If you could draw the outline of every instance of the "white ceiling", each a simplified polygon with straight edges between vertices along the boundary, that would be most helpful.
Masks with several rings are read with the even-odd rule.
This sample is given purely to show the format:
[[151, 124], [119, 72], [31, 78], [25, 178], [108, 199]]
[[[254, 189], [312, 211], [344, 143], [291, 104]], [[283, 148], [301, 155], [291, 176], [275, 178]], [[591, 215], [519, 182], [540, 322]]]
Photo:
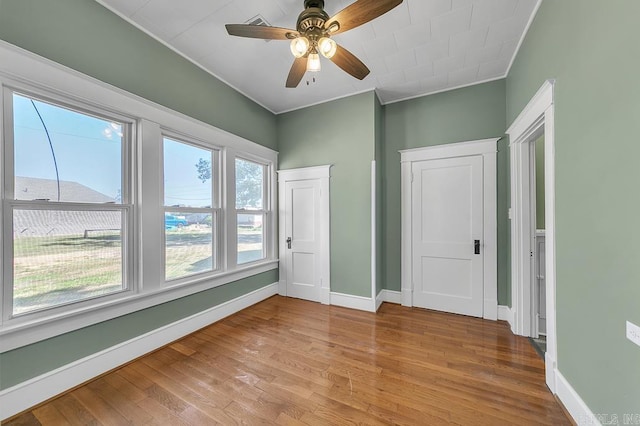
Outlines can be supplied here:
[[[293, 60], [287, 41], [268, 41], [228, 36], [224, 27], [225, 23], [244, 23], [259, 14], [272, 26], [295, 28], [297, 17], [303, 8], [304, 0], [96, 0], [275, 114], [374, 89], [384, 104], [500, 78], [506, 75], [520, 43], [537, 8], [538, 0], [406, 0], [398, 7], [369, 23], [334, 37], [337, 42], [359, 57], [372, 71], [362, 82], [350, 76], [323, 57], [320, 73], [307, 73], [297, 89], [286, 89], [285, 82]], [[331, 16], [349, 5], [354, 0], [325, 0], [325, 10]]]

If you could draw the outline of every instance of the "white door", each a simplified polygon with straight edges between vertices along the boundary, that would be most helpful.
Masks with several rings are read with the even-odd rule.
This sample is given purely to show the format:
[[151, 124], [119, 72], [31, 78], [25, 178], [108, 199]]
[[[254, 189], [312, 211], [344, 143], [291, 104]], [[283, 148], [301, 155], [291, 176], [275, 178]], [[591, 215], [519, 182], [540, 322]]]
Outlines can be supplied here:
[[280, 236], [285, 238], [284, 251], [281, 255], [281, 260], [284, 259], [284, 267], [287, 296], [319, 302], [321, 298], [321, 223], [320, 210], [321, 183], [319, 179], [311, 179], [307, 180], [284, 181], [284, 199], [279, 201], [284, 204], [284, 232]]
[[479, 317], [483, 317], [483, 162], [482, 155], [412, 162], [412, 257], [413, 305], [419, 307]]

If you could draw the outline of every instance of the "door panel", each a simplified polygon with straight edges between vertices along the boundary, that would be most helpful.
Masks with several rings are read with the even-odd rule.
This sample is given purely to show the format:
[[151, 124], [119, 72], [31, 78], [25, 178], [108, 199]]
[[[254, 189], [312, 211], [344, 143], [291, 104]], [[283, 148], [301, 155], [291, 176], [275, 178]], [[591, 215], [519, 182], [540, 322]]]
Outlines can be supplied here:
[[483, 180], [482, 157], [474, 156], [416, 162], [412, 164], [413, 181], [412, 188], [412, 262], [413, 266], [412, 277], [414, 285], [413, 302], [415, 306], [480, 317], [483, 313], [483, 257], [482, 242], [480, 254], [474, 254], [474, 240], [483, 240]]
[[422, 257], [422, 291], [436, 295], [449, 296], [468, 299], [473, 297], [472, 288], [472, 262], [465, 259]]
[[315, 229], [314, 225], [315, 221], [315, 187], [304, 182], [303, 186], [297, 187], [290, 185], [292, 205], [291, 213], [292, 217], [292, 229], [291, 236], [298, 244], [304, 241], [314, 242], [315, 238]]
[[292, 269], [292, 277], [291, 281], [297, 286], [304, 286], [313, 287], [315, 284], [314, 270], [315, 270], [314, 254], [310, 253], [292, 252], [292, 263], [291, 261]]
[[320, 301], [321, 289], [320, 275], [321, 276], [319, 256], [320, 256], [319, 222], [320, 184], [319, 180], [285, 181], [285, 200], [280, 200], [285, 202], [285, 235], [291, 238], [291, 244], [284, 253], [286, 277], [286, 291], [288, 296], [314, 301]]
[[420, 180], [421, 217], [422, 241], [430, 242], [468, 243], [472, 234], [472, 223], [470, 219], [472, 198], [470, 194], [472, 189], [470, 184], [472, 171], [470, 165], [448, 166], [444, 164], [424, 164], [418, 168]]

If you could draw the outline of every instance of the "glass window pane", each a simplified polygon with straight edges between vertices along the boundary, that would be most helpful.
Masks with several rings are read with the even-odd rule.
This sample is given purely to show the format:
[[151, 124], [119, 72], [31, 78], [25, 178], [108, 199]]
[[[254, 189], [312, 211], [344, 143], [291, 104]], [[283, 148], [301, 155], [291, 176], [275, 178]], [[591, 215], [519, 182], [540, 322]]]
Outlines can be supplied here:
[[20, 95], [13, 94], [14, 120], [15, 199], [28, 200], [44, 199], [52, 201], [98, 203], [121, 203], [122, 167], [122, 148], [124, 137], [123, 124], [91, 116]]
[[215, 176], [212, 172], [213, 157], [212, 151], [166, 138], [164, 138], [164, 187], [165, 207], [193, 207], [197, 208], [212, 207], [212, 180]]
[[264, 240], [263, 225], [263, 214], [237, 214], [237, 221], [238, 250], [237, 259], [237, 263], [242, 264], [260, 260], [265, 258], [263, 240]]
[[15, 315], [79, 301], [124, 290], [123, 279], [123, 255], [121, 238], [122, 222], [122, 213], [118, 211], [68, 211], [15, 209], [13, 213], [14, 255], [13, 288], [13, 314]]
[[189, 213], [167, 212], [165, 216], [165, 239], [166, 243], [165, 272], [166, 280], [171, 280], [199, 273], [212, 271], [215, 267], [213, 260], [213, 218], [211, 214], [197, 213]]
[[248, 209], [259, 210], [263, 209], [264, 183], [264, 174], [265, 166], [249, 161], [241, 159], [236, 159], [236, 209]]

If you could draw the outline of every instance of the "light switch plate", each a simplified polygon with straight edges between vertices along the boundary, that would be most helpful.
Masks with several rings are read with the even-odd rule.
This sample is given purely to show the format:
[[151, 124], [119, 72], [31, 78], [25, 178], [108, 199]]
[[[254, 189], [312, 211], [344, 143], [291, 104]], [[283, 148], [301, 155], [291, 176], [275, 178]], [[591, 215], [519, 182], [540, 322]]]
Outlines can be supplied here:
[[628, 321], [627, 320], [626, 334], [627, 338], [634, 343], [639, 346], [640, 346], [640, 327]]

